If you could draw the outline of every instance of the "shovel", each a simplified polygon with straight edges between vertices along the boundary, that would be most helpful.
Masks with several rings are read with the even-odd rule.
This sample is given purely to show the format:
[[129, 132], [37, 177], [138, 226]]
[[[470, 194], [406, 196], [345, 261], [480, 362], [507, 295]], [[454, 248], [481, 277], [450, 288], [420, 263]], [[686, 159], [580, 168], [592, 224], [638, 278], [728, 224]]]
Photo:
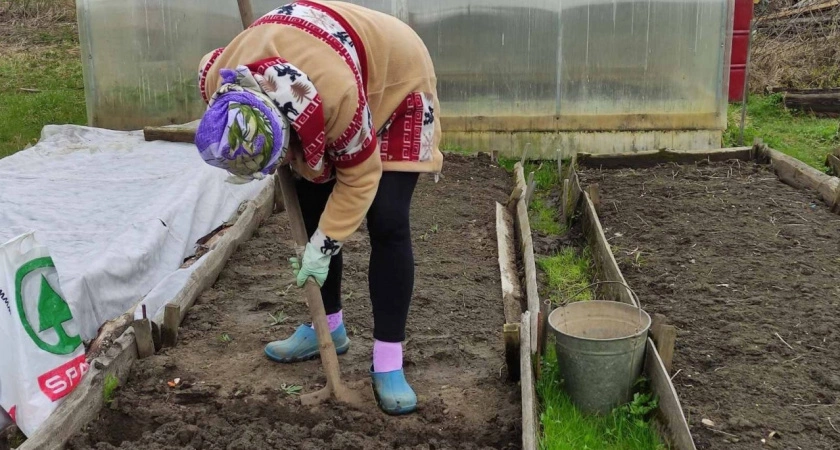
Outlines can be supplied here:
[[[330, 334], [319, 286], [313, 278], [309, 277], [304, 285], [304, 289], [317, 338], [321, 362], [326, 376], [326, 386], [318, 391], [301, 395], [301, 403], [305, 406], [310, 406], [322, 403], [332, 398], [340, 402], [352, 405], [361, 405], [365, 402], [362, 394], [356, 386], [352, 388], [341, 381], [340, 370], [336, 350]], [[277, 175], [284, 199], [293, 237], [298, 247], [303, 248], [308, 241], [307, 235], [294, 182], [289, 165], [283, 165], [277, 169]]]

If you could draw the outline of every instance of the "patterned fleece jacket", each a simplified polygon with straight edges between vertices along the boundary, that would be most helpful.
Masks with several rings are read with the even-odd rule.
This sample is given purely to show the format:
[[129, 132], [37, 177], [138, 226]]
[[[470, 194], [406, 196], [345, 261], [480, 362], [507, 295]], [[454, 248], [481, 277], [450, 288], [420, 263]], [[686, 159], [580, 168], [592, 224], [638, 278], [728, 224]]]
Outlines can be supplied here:
[[220, 85], [219, 69], [246, 65], [291, 124], [303, 152], [297, 150], [291, 165], [298, 174], [314, 182], [337, 181], [321, 219], [318, 229], [331, 239], [343, 241], [357, 230], [372, 203], [382, 171], [440, 173], [443, 160], [439, 147], [441, 134], [435, 72], [427, 48], [411, 28], [396, 18], [349, 3], [328, 1], [298, 1], [271, 11], [242, 32], [225, 47], [210, 52], [202, 58], [199, 69], [199, 83], [206, 102]]

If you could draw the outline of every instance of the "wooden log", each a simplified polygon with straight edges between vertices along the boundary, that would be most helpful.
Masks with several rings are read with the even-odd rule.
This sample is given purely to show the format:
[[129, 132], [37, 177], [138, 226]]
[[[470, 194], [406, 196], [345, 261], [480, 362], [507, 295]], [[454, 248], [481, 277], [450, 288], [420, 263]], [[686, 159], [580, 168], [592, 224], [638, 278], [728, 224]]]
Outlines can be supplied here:
[[97, 336], [91, 343], [86, 352], [86, 357], [89, 362], [105, 352], [123, 332], [131, 326], [136, 305], [127, 312], [105, 323], [98, 329]]
[[137, 358], [134, 330], [130, 326], [104, 354], [92, 360], [88, 371], [74, 390], [63, 399], [61, 403], [46, 420], [35, 434], [30, 437], [17, 450], [61, 450], [76, 432], [97, 416], [103, 404], [103, 385], [109, 375], [114, 376], [121, 384], [126, 381], [132, 364]]
[[583, 198], [584, 211], [583, 220], [583, 228], [592, 253], [593, 259], [600, 280], [608, 283], [601, 286], [603, 292], [608, 294], [609, 299], [624, 302], [638, 307], [637, 303], [629, 289], [625, 286], [626, 282], [618, 266], [604, 232], [594, 206], [588, 194], [584, 193]]
[[144, 137], [145, 141], [153, 141], [157, 140], [170, 142], [191, 143], [195, 143], [195, 137], [198, 121], [194, 121], [186, 124], [163, 126], [152, 126], [144, 127]]
[[532, 361], [529, 344], [530, 334], [530, 325], [531, 321], [530, 312], [526, 311], [521, 318], [520, 333], [520, 341], [521, 345], [520, 354], [520, 375], [522, 414], [522, 450], [536, 450], [538, 439], [537, 403], [536, 404], [535, 384], [532, 367]]
[[178, 329], [181, 321], [180, 306], [172, 304], [166, 304], [164, 311], [164, 318], [161, 331], [162, 333], [162, 342], [165, 347], [175, 347], [177, 344]]
[[667, 372], [671, 374], [675, 348], [676, 334], [676, 328], [672, 325], [668, 325], [664, 315], [660, 314], [654, 314], [652, 318], [652, 322], [650, 330], [651, 337], [656, 345], [657, 351], [661, 358]]
[[[230, 257], [241, 244], [251, 237], [262, 221], [270, 215], [274, 204], [274, 183], [267, 183], [254, 200], [247, 202], [244, 212], [239, 216], [236, 222], [217, 243], [215, 247], [204, 257], [208, 258], [200, 267], [196, 268], [187, 280], [184, 286], [172, 300], [167, 303], [180, 307], [180, 322], [183, 322], [185, 315], [200, 293], [210, 287], [218, 277]], [[164, 311], [160, 311], [153, 321], [160, 323], [164, 320]]]
[[763, 145], [759, 147], [762, 157], [770, 162], [779, 178], [785, 183], [797, 188], [807, 188], [818, 192], [823, 201], [831, 207], [836, 205], [837, 194], [840, 189], [840, 179], [826, 174], [794, 158]]
[[134, 332], [138, 358], [143, 359], [153, 355], [155, 351], [150, 320], [147, 318], [146, 318], [133, 321], [132, 326]]
[[632, 153], [595, 155], [581, 152], [579, 161], [581, 166], [593, 168], [613, 169], [626, 168], [645, 168], [667, 163], [688, 164], [704, 161], [720, 162], [734, 159], [738, 160], [749, 161], [753, 159], [753, 147], [736, 147], [730, 148], [707, 150], [677, 151], [665, 149], [663, 150]]
[[697, 450], [693, 440], [678, 397], [670, 378], [652, 340], [648, 338], [646, 346], [644, 371], [651, 382], [652, 391], [659, 398], [658, 409], [658, 416], [667, 429], [670, 440], [676, 450]]
[[514, 227], [512, 215], [501, 204], [496, 203], [496, 225], [499, 267], [500, 268], [502, 296], [505, 323], [517, 323], [522, 313], [522, 297], [521, 288], [517, 272], [515, 247], [514, 242]]
[[830, 154], [826, 158], [826, 166], [830, 168], [835, 176], [840, 176], [840, 157]]
[[[520, 361], [521, 355], [520, 349], [521, 347], [520, 332], [521, 323], [517, 322], [515, 323], [505, 323], [503, 326], [503, 333], [505, 348], [505, 360], [509, 381], [516, 382], [520, 380]], [[521, 317], [516, 319], [520, 321]]]
[[840, 92], [791, 93], [789, 92], [784, 95], [784, 103], [787, 108], [799, 110], [805, 112], [813, 113], [819, 116], [832, 117], [840, 116]]

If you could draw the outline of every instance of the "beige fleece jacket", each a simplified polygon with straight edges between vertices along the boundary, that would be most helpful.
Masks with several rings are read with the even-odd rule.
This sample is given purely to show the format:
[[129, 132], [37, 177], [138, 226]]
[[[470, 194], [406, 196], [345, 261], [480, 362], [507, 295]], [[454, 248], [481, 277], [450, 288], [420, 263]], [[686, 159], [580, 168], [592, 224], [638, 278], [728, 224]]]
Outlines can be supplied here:
[[[299, 29], [279, 24], [263, 24], [243, 31], [227, 45], [208, 70], [204, 93], [209, 99], [220, 84], [219, 69], [245, 65], [268, 58], [281, 57], [307, 74], [320, 94], [323, 102], [327, 143], [335, 142], [351, 121], [357, 106], [357, 85], [352, 71], [336, 52], [325, 43]], [[367, 78], [366, 91], [375, 129], [380, 130], [408, 95], [415, 92], [432, 94], [435, 110], [439, 112], [434, 69], [428, 51], [420, 38], [410, 27], [394, 17], [349, 3], [334, 1], [311, 1], [330, 8], [344, 19], [358, 35], [365, 50]], [[343, 241], [359, 228], [375, 196], [382, 171], [440, 173], [443, 157], [439, 149], [441, 134], [439, 114], [435, 114], [432, 158], [427, 161], [382, 161], [378, 148], [369, 158], [349, 168], [336, 168], [336, 184], [319, 223], [320, 230], [332, 239]], [[310, 179], [316, 176], [302, 166], [298, 151], [293, 164], [297, 172]], [[202, 59], [200, 67], [204, 67], [212, 54], [208, 53]]]

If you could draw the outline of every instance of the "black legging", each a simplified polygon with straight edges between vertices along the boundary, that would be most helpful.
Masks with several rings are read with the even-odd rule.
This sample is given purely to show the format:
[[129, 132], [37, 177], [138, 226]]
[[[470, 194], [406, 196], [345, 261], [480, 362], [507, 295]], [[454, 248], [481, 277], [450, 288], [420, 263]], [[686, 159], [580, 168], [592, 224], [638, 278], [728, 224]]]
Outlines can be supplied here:
[[[409, 220], [411, 199], [418, 179], [418, 173], [384, 172], [372, 205], [366, 216], [371, 245], [368, 278], [374, 318], [374, 339], [386, 342], [402, 342], [405, 338], [405, 327], [414, 284], [414, 263]], [[315, 184], [302, 179], [295, 183], [306, 228], [310, 237], [316, 231], [320, 218], [335, 183]], [[333, 256], [330, 263], [329, 273], [321, 292], [326, 313], [331, 314], [341, 310], [341, 282], [343, 263], [343, 251]]]

